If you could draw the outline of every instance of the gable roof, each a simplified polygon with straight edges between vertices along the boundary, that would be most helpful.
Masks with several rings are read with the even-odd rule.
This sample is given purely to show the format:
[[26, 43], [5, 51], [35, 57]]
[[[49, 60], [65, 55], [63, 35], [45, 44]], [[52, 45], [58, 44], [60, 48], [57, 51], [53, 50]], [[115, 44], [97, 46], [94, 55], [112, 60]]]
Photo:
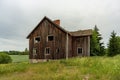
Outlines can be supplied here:
[[67, 31], [59, 25], [55, 24], [52, 20], [45, 16], [39, 23], [30, 33], [27, 37], [28, 38], [29, 38], [31, 34], [35, 31], [44, 20], [48, 20], [50, 23], [54, 25], [58, 28], [64, 32], [69, 34], [68, 31]]
[[27, 37], [27, 40], [33, 32], [40, 26], [38, 25], [42, 25], [41, 24], [44, 20], [48, 20], [51, 24], [55, 25], [57, 28], [64, 32], [69, 34], [70, 35], [75, 37], [80, 36], [88, 36], [92, 35], [92, 29], [85, 30], [81, 30], [72, 32], [69, 32], [63, 28], [59, 25], [55, 24], [52, 20], [45, 16], [39, 23], [30, 33]]
[[82, 30], [71, 32], [70, 33], [71, 35], [76, 37], [79, 36], [88, 36], [92, 35], [92, 29], [87, 29], [89, 30]]

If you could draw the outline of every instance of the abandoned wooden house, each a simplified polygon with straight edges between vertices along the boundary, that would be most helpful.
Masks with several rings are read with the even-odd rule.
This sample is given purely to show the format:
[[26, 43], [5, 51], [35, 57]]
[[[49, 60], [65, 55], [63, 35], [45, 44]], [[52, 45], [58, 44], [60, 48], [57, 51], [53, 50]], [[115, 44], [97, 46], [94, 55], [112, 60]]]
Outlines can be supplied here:
[[40, 22], [27, 37], [28, 40], [29, 38], [29, 59], [32, 60], [40, 60], [51, 59], [55, 59], [68, 58], [78, 56], [90, 56], [90, 36], [92, 35], [92, 31], [91, 29], [85, 30], [81, 30], [73, 32], [66, 31], [65, 29], [60, 26], [60, 20], [56, 20], [52, 21], [52, 20], [46, 17], [44, 17]]

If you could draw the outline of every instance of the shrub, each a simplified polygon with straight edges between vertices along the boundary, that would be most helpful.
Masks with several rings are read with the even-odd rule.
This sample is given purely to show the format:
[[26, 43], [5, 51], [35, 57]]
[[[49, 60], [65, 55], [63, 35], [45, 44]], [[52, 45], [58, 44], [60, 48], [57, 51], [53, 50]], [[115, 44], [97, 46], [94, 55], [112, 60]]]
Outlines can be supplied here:
[[7, 54], [4, 53], [0, 53], [0, 64], [7, 63], [13, 62], [12, 61], [11, 57]]

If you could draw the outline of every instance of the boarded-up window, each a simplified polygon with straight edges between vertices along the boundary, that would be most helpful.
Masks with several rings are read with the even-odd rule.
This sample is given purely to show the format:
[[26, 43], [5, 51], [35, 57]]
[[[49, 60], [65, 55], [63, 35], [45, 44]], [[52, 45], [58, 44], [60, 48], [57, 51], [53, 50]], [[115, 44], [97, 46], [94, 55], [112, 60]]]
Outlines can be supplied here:
[[79, 48], [78, 46], [77, 51], [78, 54], [82, 54], [82, 48]]
[[46, 54], [50, 54], [50, 48], [46, 48], [46, 51], [45, 49]]
[[38, 37], [35, 37], [34, 42], [36, 43], [40, 42], [40, 36], [36, 36]]
[[50, 35], [49, 35], [47, 39], [47, 41], [53, 41], [54, 40], [54, 36]]

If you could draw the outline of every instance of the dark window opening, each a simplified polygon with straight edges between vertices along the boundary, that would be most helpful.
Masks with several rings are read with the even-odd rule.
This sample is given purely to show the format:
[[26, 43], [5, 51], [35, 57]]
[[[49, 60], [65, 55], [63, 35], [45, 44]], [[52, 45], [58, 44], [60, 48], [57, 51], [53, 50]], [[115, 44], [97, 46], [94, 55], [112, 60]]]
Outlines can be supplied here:
[[46, 48], [46, 54], [50, 54], [50, 48]]
[[82, 48], [78, 48], [78, 54], [82, 54]]
[[59, 53], [60, 51], [58, 47], [56, 50], [56, 53]]
[[54, 37], [52, 36], [48, 36], [48, 41], [53, 41], [54, 39]]
[[35, 43], [40, 42], [40, 37], [41, 36], [35, 38]]

